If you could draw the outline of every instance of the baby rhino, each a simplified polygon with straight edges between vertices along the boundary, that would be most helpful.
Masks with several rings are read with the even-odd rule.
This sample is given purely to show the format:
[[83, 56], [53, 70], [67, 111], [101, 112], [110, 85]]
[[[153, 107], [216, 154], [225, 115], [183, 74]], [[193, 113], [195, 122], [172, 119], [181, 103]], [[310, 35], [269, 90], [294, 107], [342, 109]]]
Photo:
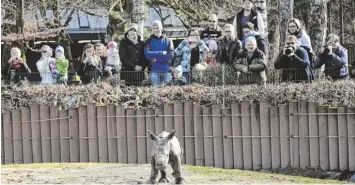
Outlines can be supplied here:
[[181, 162], [181, 158], [183, 154], [183, 150], [178, 140], [175, 135], [175, 129], [170, 133], [163, 131], [157, 136], [152, 133], [148, 130], [152, 142], [151, 157], [151, 173], [150, 178], [146, 184], [157, 184], [157, 177], [160, 170], [161, 174], [161, 178], [159, 179], [159, 183], [165, 183], [169, 182], [166, 176], [166, 170], [169, 163], [173, 170], [173, 174], [172, 174], [175, 179], [175, 184], [183, 184], [186, 182], [182, 175]]

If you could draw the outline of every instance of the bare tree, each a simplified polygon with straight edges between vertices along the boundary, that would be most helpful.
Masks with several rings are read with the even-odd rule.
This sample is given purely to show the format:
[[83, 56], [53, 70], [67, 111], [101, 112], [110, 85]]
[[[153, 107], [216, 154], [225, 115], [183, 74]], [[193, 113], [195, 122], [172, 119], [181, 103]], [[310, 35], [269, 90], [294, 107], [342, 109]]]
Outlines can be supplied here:
[[292, 0], [280, 0], [279, 9], [280, 25], [280, 51], [284, 44], [287, 33], [287, 27], [288, 27], [287, 23], [289, 19], [293, 18], [293, 9], [294, 1]]
[[327, 9], [326, 0], [312, 0], [311, 3], [310, 21], [309, 26], [309, 34], [312, 39], [311, 40], [313, 49], [315, 53], [319, 53], [321, 49], [321, 46], [324, 44], [327, 32]]

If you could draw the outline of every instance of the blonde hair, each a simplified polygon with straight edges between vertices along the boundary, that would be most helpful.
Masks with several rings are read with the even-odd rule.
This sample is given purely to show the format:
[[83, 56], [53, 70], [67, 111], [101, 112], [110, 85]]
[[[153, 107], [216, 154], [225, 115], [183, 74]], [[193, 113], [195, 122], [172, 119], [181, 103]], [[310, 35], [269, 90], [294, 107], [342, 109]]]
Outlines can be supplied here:
[[285, 41], [285, 42], [290, 41], [291, 41], [295, 42], [296, 46], [298, 44], [298, 40], [296, 36], [294, 35], [287, 35]]
[[233, 25], [231, 24], [225, 24], [224, 28], [222, 29], [225, 30], [227, 28], [231, 28], [231, 40], [235, 40], [236, 36], [236, 33]]

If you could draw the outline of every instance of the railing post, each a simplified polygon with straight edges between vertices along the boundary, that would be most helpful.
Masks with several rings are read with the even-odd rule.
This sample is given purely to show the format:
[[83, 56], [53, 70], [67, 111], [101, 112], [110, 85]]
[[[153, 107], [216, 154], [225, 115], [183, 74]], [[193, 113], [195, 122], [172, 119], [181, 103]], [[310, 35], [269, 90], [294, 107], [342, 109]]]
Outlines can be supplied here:
[[10, 73], [10, 84], [11, 86], [14, 82], [15, 70], [11, 70]]

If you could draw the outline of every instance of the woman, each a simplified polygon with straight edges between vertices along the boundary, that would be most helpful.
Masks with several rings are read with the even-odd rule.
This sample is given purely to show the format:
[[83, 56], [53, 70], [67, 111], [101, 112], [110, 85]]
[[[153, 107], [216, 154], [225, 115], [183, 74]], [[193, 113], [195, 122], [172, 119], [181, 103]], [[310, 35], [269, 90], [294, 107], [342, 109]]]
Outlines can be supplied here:
[[233, 65], [232, 64], [233, 59], [237, 58], [240, 51], [242, 47], [241, 41], [239, 41], [236, 37], [234, 28], [232, 24], [225, 24], [223, 32], [224, 32], [224, 36], [219, 45], [217, 50], [216, 59], [218, 63], [225, 63], [229, 65]]
[[47, 45], [43, 45], [41, 49], [41, 58], [38, 60], [36, 64], [38, 72], [39, 72], [42, 79], [41, 82], [41, 84], [54, 84], [56, 81], [55, 75], [57, 71], [56, 70], [56, 62], [54, 58], [52, 58], [53, 52], [51, 47]]
[[207, 45], [201, 40], [200, 39], [199, 32], [196, 30], [191, 30], [188, 35], [188, 38], [182, 41], [175, 50], [175, 57], [176, 57], [181, 61], [176, 62], [179, 64], [174, 64], [174, 68], [176, 66], [181, 65], [183, 70], [183, 77], [187, 80], [187, 84], [191, 83], [190, 82], [189, 73], [193, 68], [196, 64], [200, 64], [204, 63], [206, 66], [205, 62], [205, 58], [207, 54], [208, 50]]
[[94, 49], [94, 45], [90, 43], [89, 43], [84, 46], [84, 47], [80, 62], [80, 66], [79, 69], [78, 74], [81, 78], [83, 83], [89, 83], [94, 80], [96, 81], [100, 75], [101, 77], [102, 75], [102, 64], [99, 56], [96, 55]]
[[266, 75], [265, 71], [266, 67], [266, 58], [262, 51], [261, 52], [258, 48], [257, 50], [257, 45], [255, 37], [248, 37], [246, 40], [246, 44], [245, 49], [240, 54], [240, 58], [236, 60], [233, 64], [234, 68], [237, 70], [239, 83], [244, 84], [256, 83], [264, 85], [266, 84]]
[[299, 46], [302, 46], [308, 48], [310, 52], [313, 52], [309, 35], [306, 32], [302, 26], [299, 20], [295, 18], [293, 18], [289, 20], [288, 25], [288, 32], [291, 36], [292, 35], [296, 36], [298, 40]]
[[144, 42], [141, 36], [137, 34], [138, 28], [136, 24], [129, 25], [128, 31], [124, 34], [124, 38], [120, 41], [119, 50], [119, 56], [122, 64], [121, 73], [121, 79], [123, 79], [127, 85], [140, 85], [144, 79], [144, 70], [149, 64], [144, 55]]

